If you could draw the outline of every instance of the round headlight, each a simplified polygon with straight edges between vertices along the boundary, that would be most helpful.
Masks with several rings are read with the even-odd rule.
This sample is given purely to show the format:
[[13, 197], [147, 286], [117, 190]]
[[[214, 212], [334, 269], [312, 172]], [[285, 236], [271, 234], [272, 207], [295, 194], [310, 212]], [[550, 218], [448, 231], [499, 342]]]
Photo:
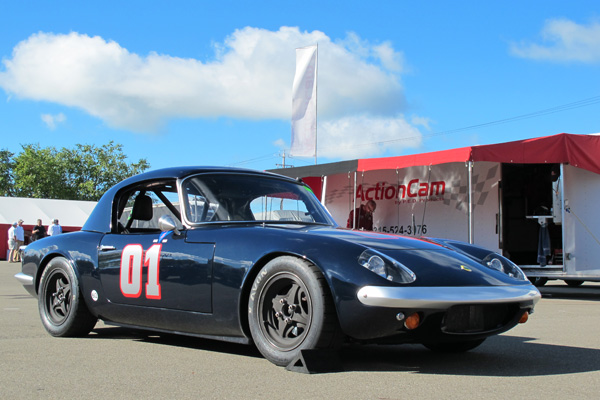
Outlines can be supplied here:
[[515, 264], [507, 258], [496, 253], [491, 253], [483, 259], [482, 263], [489, 268], [495, 270], [502, 272], [507, 275], [513, 278], [520, 280], [527, 280], [527, 278], [521, 269]]
[[399, 283], [413, 283], [416, 279], [415, 274], [409, 269], [398, 261], [379, 252], [371, 249], [367, 249], [358, 257], [358, 263], [365, 268], [387, 280]]
[[368, 259], [366, 267], [373, 272], [383, 277], [386, 277], [387, 275], [386, 271], [385, 264], [382, 258], [376, 255], [372, 256]]
[[499, 259], [495, 258], [494, 258], [487, 262], [488, 267], [503, 272], [505, 272], [501, 261]]

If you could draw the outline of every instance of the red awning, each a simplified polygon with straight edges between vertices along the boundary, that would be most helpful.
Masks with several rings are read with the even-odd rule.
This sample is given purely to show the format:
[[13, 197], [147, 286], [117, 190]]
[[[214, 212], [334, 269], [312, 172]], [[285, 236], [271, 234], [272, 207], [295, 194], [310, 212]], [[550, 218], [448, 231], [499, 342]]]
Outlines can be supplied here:
[[484, 161], [507, 163], [537, 164], [552, 163], [564, 163], [596, 173], [600, 175], [600, 136], [594, 135], [581, 135], [561, 133], [556, 135], [497, 144], [474, 146], [435, 152], [395, 157], [364, 159], [358, 159], [357, 171], [365, 171], [383, 169], [397, 169], [415, 166], [434, 165], [453, 162]]
[[388, 169], [398, 169], [416, 166], [433, 165], [455, 162], [465, 162], [470, 160], [472, 148], [470, 147], [461, 148], [427, 153], [423, 153], [411, 155], [392, 157], [364, 159], [358, 159], [357, 171], [364, 171]]

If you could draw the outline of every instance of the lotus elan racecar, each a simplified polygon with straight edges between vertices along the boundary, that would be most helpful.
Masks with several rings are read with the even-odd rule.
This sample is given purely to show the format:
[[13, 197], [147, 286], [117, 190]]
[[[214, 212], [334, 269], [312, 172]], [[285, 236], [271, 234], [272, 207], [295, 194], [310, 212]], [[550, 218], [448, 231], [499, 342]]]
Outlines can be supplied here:
[[284, 367], [298, 358], [303, 350], [332, 349], [344, 343], [420, 343], [435, 351], [467, 351], [481, 344], [487, 337], [507, 331], [527, 319], [541, 295], [515, 264], [497, 253], [457, 241], [411, 237], [340, 228], [307, 185], [298, 180], [264, 172], [240, 169], [209, 167], [186, 167], [155, 170], [127, 179], [105, 192], [81, 231], [44, 238], [27, 246], [23, 253], [22, 271], [15, 276], [37, 298], [42, 324], [52, 336], [86, 336], [100, 319], [108, 324], [254, 344], [265, 358]]

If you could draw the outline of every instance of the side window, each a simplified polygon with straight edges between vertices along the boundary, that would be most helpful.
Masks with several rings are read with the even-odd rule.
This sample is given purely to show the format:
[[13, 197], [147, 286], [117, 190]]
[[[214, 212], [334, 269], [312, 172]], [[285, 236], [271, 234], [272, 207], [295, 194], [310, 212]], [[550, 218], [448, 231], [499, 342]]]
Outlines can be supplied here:
[[219, 207], [218, 203], [212, 203], [208, 201], [205, 197], [199, 194], [187, 194], [188, 215], [190, 222], [196, 223], [203, 222], [207, 222], [216, 220], [216, 213]]
[[278, 193], [277, 194], [262, 196], [255, 199], [250, 203], [250, 208], [255, 220], [278, 221], [295, 221], [314, 222], [314, 219], [308, 211], [305, 203], [292, 194]]
[[174, 182], [172, 185], [166, 184], [158, 184], [135, 188], [129, 191], [124, 192], [119, 200], [119, 208], [117, 218], [117, 229], [119, 233], [141, 233], [160, 232], [158, 220], [164, 215], [170, 215], [177, 224], [179, 230], [184, 228], [180, 220], [180, 208], [178, 195], [175, 188]]
[[224, 210], [217, 201], [213, 192], [205, 186], [203, 188], [200, 181], [188, 180], [183, 184], [183, 193], [186, 210], [186, 214], [189, 222], [194, 223], [210, 222], [213, 221], [222, 220], [223, 218], [219, 216]]

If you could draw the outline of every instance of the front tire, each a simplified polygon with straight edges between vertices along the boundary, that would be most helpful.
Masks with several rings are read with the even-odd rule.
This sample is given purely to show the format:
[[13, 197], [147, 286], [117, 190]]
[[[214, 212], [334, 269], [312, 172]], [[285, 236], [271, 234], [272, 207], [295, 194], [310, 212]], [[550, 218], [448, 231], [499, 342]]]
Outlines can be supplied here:
[[299, 357], [301, 350], [331, 348], [336, 345], [339, 331], [334, 305], [325, 280], [318, 268], [305, 260], [290, 256], [283, 256], [272, 260], [263, 267], [256, 277], [250, 293], [248, 310], [250, 331], [255, 345], [265, 358], [279, 366], [286, 366]]
[[87, 335], [93, 329], [98, 319], [92, 315], [87, 308], [82, 298], [77, 277], [70, 263], [64, 258], [58, 257], [51, 260], [42, 274], [40, 281], [38, 305], [40, 315], [43, 325], [52, 336], [63, 337], [74, 337]]

